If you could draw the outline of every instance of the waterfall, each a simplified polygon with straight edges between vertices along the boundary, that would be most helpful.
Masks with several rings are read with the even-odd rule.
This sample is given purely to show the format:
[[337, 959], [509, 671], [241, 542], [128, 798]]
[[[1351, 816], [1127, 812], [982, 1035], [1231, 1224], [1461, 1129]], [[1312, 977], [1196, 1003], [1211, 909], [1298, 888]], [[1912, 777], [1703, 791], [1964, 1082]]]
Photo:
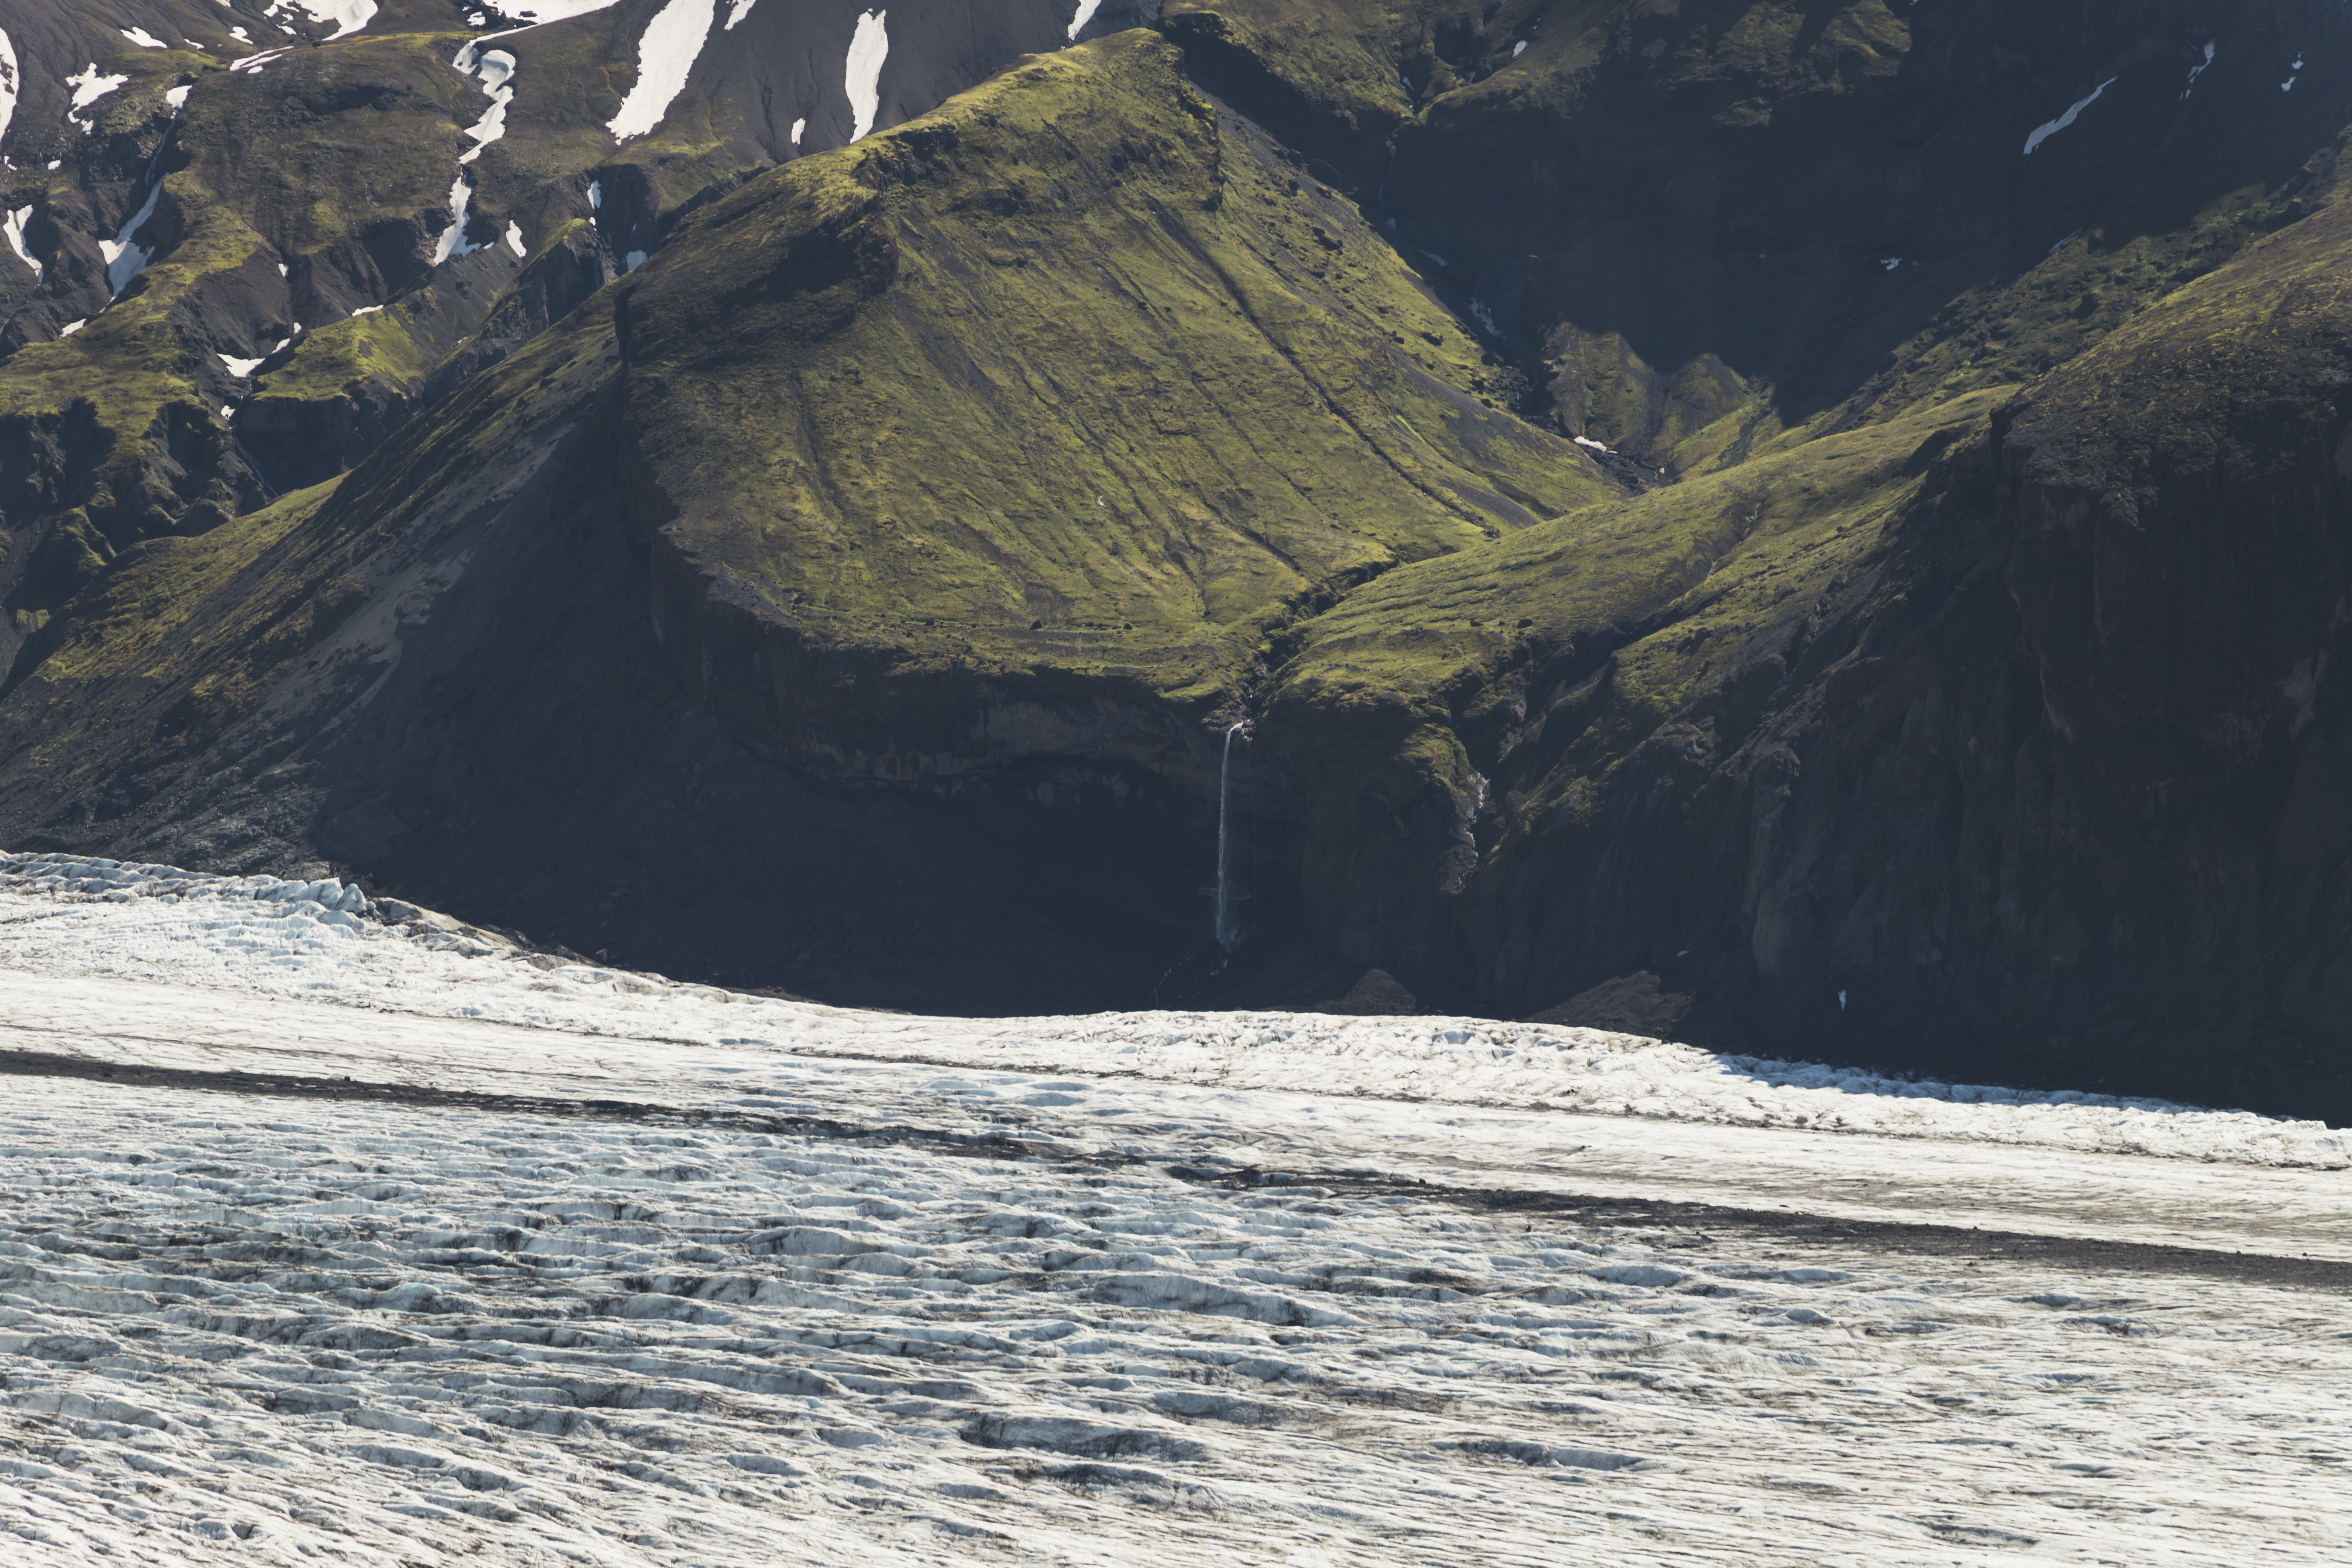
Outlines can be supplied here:
[[1233, 810], [1232, 756], [1235, 736], [1245, 734], [1246, 722], [1237, 722], [1226, 731], [1221, 771], [1216, 876], [1214, 897], [1214, 937], [1218, 945], [1228, 952], [1238, 945], [1243, 931], [1234, 907], [1242, 895], [1235, 886], [1234, 869], [1235, 849], [1232, 821]]

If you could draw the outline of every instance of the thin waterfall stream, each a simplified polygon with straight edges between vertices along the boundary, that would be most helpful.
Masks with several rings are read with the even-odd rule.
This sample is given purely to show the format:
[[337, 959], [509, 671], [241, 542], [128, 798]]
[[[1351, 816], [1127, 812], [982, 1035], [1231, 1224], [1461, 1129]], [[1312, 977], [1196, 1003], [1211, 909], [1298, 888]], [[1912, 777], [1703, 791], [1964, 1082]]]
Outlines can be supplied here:
[[1219, 947], [1229, 952], [1239, 944], [1244, 931], [1234, 907], [1247, 894], [1237, 888], [1235, 874], [1236, 841], [1233, 827], [1233, 745], [1237, 735], [1247, 741], [1246, 721], [1234, 723], [1226, 732], [1221, 766], [1216, 878], [1214, 898], [1214, 938]]

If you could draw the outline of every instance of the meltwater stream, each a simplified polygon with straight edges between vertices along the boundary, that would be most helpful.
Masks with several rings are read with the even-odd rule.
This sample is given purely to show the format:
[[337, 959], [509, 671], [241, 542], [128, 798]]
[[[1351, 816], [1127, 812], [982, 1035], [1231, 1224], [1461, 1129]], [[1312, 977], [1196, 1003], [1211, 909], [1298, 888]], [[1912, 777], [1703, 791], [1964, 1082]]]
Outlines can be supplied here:
[[1229, 952], [1238, 945], [1244, 931], [1234, 908], [1244, 894], [1237, 889], [1234, 872], [1235, 837], [1232, 830], [1233, 801], [1232, 762], [1235, 736], [1246, 737], [1246, 723], [1237, 722], [1225, 734], [1221, 769], [1217, 863], [1214, 900], [1214, 938], [1220, 948]]

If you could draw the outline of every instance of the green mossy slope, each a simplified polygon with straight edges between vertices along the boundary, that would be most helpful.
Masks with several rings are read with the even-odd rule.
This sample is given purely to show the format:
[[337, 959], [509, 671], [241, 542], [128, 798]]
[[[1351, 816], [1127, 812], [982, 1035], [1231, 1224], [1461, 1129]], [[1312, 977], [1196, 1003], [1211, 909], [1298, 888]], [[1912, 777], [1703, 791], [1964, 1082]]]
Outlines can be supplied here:
[[1352, 210], [1276, 160], [1269, 144], [1191, 91], [1173, 47], [1137, 31], [1036, 59], [905, 127], [775, 173], [693, 219], [661, 257], [616, 289], [634, 440], [651, 484], [676, 512], [663, 537], [699, 577], [737, 581], [807, 636], [882, 636], [920, 656], [1004, 663], [1141, 668], [1163, 691], [1236, 678], [1297, 605], [1404, 562], [1465, 548], [1612, 492], [1577, 448], [1492, 406], [1486, 356]]

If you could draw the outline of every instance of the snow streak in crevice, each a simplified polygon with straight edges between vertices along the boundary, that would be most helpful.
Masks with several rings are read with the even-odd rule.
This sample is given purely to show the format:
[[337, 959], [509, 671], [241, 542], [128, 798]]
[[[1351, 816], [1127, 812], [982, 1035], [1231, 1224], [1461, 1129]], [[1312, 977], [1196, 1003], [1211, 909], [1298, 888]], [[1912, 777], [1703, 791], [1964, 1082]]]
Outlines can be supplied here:
[[32, 269], [37, 288], [45, 280], [45, 268], [43, 263], [30, 253], [25, 238], [25, 226], [36, 208], [29, 204], [6, 213], [5, 222], [0, 224], [0, 230], [4, 230], [10, 247], [22, 261]]
[[479, 75], [483, 89], [490, 99], [490, 107], [466, 132], [477, 144], [458, 158], [461, 165], [474, 162], [488, 145], [504, 137], [506, 112], [514, 97], [512, 79], [518, 63], [515, 56], [496, 48], [481, 54], [477, 62], [475, 45], [467, 45], [453, 61], [453, 68], [461, 75]]
[[168, 50], [170, 46], [163, 40], [146, 33], [143, 28], [134, 27], [119, 30], [121, 36], [138, 47]]
[[482, 248], [481, 245], [468, 243], [465, 234], [468, 205], [473, 193], [461, 174], [453, 184], [449, 196], [452, 221], [437, 238], [432, 263], [436, 268], [453, 258], [466, 256]]
[[1069, 41], [1076, 42], [1080, 33], [1098, 11], [1102, 0], [1079, 0], [1076, 14], [1067, 29], [1066, 36]]
[[660, 122], [682, 89], [713, 26], [716, 0], [671, 0], [649, 22], [638, 46], [638, 78], [608, 128], [617, 142], [649, 134]]
[[2183, 101], [2189, 96], [2198, 79], [2212, 63], [2216, 54], [2217, 41], [2210, 41], [2204, 46], [2202, 61], [2189, 70], [2187, 79], [2187, 85], [2179, 96]]
[[756, 0], [732, 0], [731, 8], [725, 25], [725, 30], [731, 30], [747, 17], [756, 5]]
[[163, 189], [160, 180], [152, 184], [142, 206], [126, 222], [112, 241], [100, 241], [100, 248], [106, 261], [110, 295], [119, 296], [129, 282], [142, 272], [154, 253], [155, 247], [142, 247], [132, 242], [135, 235], [152, 216]]
[[849, 48], [845, 65], [845, 91], [854, 113], [852, 142], [861, 139], [871, 132], [879, 109], [878, 79], [887, 55], [887, 10], [877, 10], [861, 14]]
[[2024, 145], [2024, 155], [2032, 155], [2042, 143], [2053, 134], [2073, 125], [2081, 112], [2097, 100], [2106, 88], [2118, 79], [2111, 78], [2095, 87], [2091, 94], [2072, 105], [2059, 117], [2038, 127], [2029, 137]]
[[0, 144], [5, 144], [6, 132], [13, 119], [20, 89], [20, 79], [18, 64], [12, 42], [5, 29], [0, 29]]

